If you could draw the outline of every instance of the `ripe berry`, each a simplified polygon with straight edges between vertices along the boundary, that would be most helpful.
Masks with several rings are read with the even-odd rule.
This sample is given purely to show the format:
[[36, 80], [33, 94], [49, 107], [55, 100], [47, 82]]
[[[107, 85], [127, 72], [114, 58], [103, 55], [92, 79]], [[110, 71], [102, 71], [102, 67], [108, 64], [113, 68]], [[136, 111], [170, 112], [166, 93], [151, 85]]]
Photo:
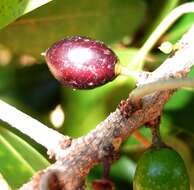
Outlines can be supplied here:
[[172, 149], [167, 147], [162, 147], [164, 148], [152, 148], [146, 151], [141, 157], [137, 164], [137, 166], [134, 178], [133, 185], [133, 189], [136, 190], [190, 190], [189, 179], [186, 168], [182, 159], [176, 151]]
[[117, 65], [118, 59], [114, 52], [110, 49], [103, 43], [89, 38], [78, 36], [66, 38], [52, 45], [45, 53], [45, 58], [50, 70], [55, 77], [57, 79], [64, 84], [71, 87], [79, 89], [89, 89], [94, 88], [101, 85], [113, 80], [117, 76], [116, 69], [115, 71]]

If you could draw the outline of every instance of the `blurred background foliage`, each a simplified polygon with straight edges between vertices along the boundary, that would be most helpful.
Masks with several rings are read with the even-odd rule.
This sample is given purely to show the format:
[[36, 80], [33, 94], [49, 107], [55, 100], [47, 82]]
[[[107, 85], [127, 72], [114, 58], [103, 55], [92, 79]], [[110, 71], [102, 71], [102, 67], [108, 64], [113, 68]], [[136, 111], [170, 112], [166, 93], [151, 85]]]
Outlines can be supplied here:
[[[49, 126], [55, 128], [64, 134], [76, 137], [86, 134], [113, 111], [121, 100], [126, 98], [135, 84], [131, 78], [120, 77], [107, 85], [91, 90], [73, 90], [59, 84], [51, 75], [40, 53], [45, 51], [50, 45], [64, 37], [74, 35], [84, 35], [103, 41], [113, 48], [123, 64], [128, 64], [134, 57], [144, 42], [159, 23], [172, 9], [181, 4], [189, 1], [177, 0], [100, 0], [96, 1], [84, 0], [73, 1], [69, 0], [43, 0], [39, 1], [33, 0], [0, 0], [0, 98], [11, 104]], [[17, 131], [9, 128], [5, 123], [0, 122], [0, 171], [1, 175], [0, 181], [5, 180], [12, 189], [16, 189], [28, 180], [36, 171], [45, 168], [48, 164], [45, 149], [37, 145], [34, 141]], [[190, 90], [180, 90], [173, 95], [170, 101], [166, 104], [161, 123], [161, 132], [165, 142], [176, 149], [184, 159], [190, 174], [190, 178], [194, 179], [194, 116], [194, 93]], [[144, 150], [143, 145], [132, 135], [124, 144], [121, 150], [121, 157], [113, 166], [111, 172], [111, 178], [115, 183], [118, 190], [127, 190], [132, 189], [132, 180], [137, 160]], [[184, 34], [194, 21], [194, 14], [187, 14], [180, 18], [161, 39], [146, 59], [145, 69], [151, 71], [158, 67], [167, 56], [158, 51], [157, 46], [163, 41], [175, 42]], [[88, 189], [91, 189], [91, 180], [101, 178], [102, 169], [100, 165], [91, 171], [87, 181]], [[147, 139], [151, 139], [150, 131], [143, 127], [139, 130]], [[194, 189], [194, 180], [191, 181], [192, 189]], [[194, 76], [194, 70], [190, 72], [190, 76]]]

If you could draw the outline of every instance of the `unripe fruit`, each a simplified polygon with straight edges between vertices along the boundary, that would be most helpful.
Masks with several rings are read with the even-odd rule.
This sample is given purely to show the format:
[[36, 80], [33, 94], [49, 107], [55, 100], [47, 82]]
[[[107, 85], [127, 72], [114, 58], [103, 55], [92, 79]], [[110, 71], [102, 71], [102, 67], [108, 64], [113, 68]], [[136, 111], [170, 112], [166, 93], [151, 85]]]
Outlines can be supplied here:
[[170, 148], [165, 147], [163, 148], [153, 148], [148, 150], [143, 154], [138, 162], [134, 178], [133, 185], [133, 189], [136, 190], [190, 190], [189, 179], [186, 168], [182, 159], [176, 151]]
[[113, 80], [117, 75], [115, 70], [117, 65], [118, 59], [114, 52], [110, 49], [103, 43], [86, 37], [75, 36], [73, 37], [67, 38], [55, 43], [44, 53], [46, 61], [54, 77], [64, 84], [71, 87], [79, 89], [90, 89], [104, 84], [108, 82]]

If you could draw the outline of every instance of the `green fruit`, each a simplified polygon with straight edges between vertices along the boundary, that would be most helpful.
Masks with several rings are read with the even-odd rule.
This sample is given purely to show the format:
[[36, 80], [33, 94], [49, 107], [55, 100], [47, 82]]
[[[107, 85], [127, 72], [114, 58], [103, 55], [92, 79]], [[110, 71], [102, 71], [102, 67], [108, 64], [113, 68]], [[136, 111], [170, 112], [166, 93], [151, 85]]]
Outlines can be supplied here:
[[167, 147], [162, 147], [164, 148], [152, 148], [146, 151], [141, 157], [137, 164], [137, 166], [134, 178], [133, 185], [133, 190], [189, 190], [190, 188], [189, 182], [189, 178], [184, 162], [180, 156], [176, 151], [172, 149]]

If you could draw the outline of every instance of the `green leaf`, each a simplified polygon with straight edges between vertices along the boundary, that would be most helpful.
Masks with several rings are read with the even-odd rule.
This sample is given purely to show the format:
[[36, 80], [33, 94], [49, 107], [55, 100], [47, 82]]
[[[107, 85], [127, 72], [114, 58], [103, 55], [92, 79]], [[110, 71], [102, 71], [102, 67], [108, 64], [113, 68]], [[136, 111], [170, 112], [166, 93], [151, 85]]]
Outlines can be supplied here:
[[188, 104], [191, 100], [191, 99], [193, 96], [193, 92], [184, 90], [178, 90], [167, 103], [165, 106], [165, 110], [179, 110], [185, 107], [185, 105], [189, 105]]
[[118, 161], [113, 164], [111, 168], [110, 177], [115, 180], [118, 181], [122, 182], [122, 181], [127, 183], [128, 181], [128, 183], [132, 182], [132, 181], [135, 171], [136, 164], [129, 158], [125, 156], [122, 156]]
[[[91, 90], [72, 90], [71, 88], [65, 87], [64, 86], [63, 95], [63, 105], [65, 112], [65, 121], [63, 131], [64, 133], [74, 137], [77, 137], [87, 133], [89, 131], [96, 126], [99, 122], [105, 118], [105, 106], [104, 104], [106, 92], [111, 88], [111, 84], [107, 86], [103, 86], [103, 88], [98, 88]], [[79, 114], [75, 114], [75, 110], [80, 109]]]
[[0, 130], [0, 163], [1, 163], [0, 167], [0, 171], [6, 180], [9, 184], [11, 188], [15, 189], [21, 186], [24, 182], [28, 181], [33, 174], [37, 171], [41, 169], [43, 169], [49, 165], [49, 162], [33, 148], [28, 144], [17, 136], [12, 133], [6, 129], [5, 129], [1, 127]]
[[128, 66], [128, 63], [132, 62], [133, 57], [137, 54], [138, 50], [139, 49], [133, 48], [113, 48], [113, 49], [119, 58], [121, 64], [127, 66], [131, 69], [135, 68], [134, 67], [134, 65], [130, 64]]
[[125, 0], [121, 1], [103, 0], [94, 1], [88, 0], [83, 1], [79, 0], [75, 2], [71, 0], [58, 0], [43, 6], [27, 15], [23, 17], [19, 20], [5, 28], [0, 33], [0, 40], [2, 44], [6, 46], [15, 53], [28, 53], [37, 57], [40, 58], [40, 53], [46, 50], [54, 42], [67, 36], [76, 35], [80, 35], [89, 36], [103, 41], [109, 44], [117, 42], [122, 40], [124, 36], [132, 37], [143, 21], [146, 7], [144, 2], [141, 0], [130, 0], [132, 1]]
[[1, 0], [0, 3], [0, 29], [4, 27], [21, 16], [43, 5], [51, 1], [51, 0], [15, 0]]

